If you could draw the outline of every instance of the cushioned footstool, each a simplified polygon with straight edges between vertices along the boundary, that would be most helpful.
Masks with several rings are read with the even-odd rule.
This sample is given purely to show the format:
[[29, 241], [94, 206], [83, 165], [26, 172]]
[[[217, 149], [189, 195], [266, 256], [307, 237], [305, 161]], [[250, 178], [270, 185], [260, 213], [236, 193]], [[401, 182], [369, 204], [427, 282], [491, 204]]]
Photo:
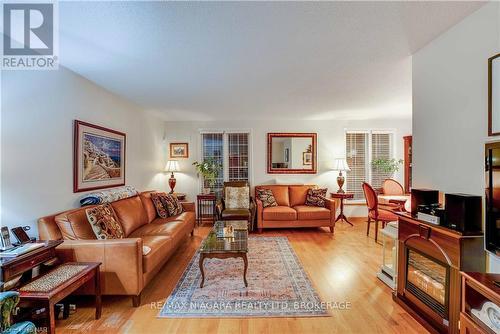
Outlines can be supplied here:
[[96, 311], [95, 318], [99, 319], [101, 315], [100, 265], [100, 262], [91, 263], [83, 262], [69, 262], [61, 265], [41, 276], [36, 278], [32, 281], [19, 289], [21, 306], [27, 306], [33, 304], [44, 304], [47, 310], [49, 319], [48, 328], [48, 333], [55, 333], [55, 322], [54, 305], [72, 293], [87, 282], [93, 280], [95, 288], [95, 301]]

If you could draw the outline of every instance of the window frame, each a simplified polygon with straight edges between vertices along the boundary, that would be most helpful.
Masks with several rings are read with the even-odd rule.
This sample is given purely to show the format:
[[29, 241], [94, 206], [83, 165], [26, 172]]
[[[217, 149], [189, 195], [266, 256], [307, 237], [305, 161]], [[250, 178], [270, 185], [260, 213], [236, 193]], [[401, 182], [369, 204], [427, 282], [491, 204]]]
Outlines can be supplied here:
[[[248, 181], [251, 186], [253, 185], [254, 177], [253, 159], [254, 154], [253, 149], [253, 134], [251, 129], [229, 128], [219, 128], [215, 129], [199, 129], [198, 142], [198, 155], [199, 159], [203, 159], [203, 134], [223, 134], [223, 181], [226, 182], [229, 180], [229, 142], [228, 135], [233, 134], [246, 133], [248, 136]], [[201, 176], [198, 180], [198, 187], [200, 191], [203, 189], [203, 179]]]
[[[367, 176], [367, 180], [364, 181], [370, 183], [372, 182], [372, 170], [371, 166], [372, 156], [372, 134], [390, 134], [392, 138], [392, 142], [390, 146], [391, 152], [391, 159], [397, 157], [396, 133], [397, 133], [396, 129], [392, 128], [344, 128], [344, 149], [347, 157], [347, 137], [346, 139], [348, 133], [355, 134], [368, 134], [367, 146], [368, 158], [367, 156], [365, 167], [365, 173]], [[346, 200], [346, 203], [355, 204], [365, 203], [366, 200], [364, 199], [358, 199]], [[349, 192], [349, 186], [346, 181], [346, 192]], [[347, 182], [347, 176], [346, 179]]]

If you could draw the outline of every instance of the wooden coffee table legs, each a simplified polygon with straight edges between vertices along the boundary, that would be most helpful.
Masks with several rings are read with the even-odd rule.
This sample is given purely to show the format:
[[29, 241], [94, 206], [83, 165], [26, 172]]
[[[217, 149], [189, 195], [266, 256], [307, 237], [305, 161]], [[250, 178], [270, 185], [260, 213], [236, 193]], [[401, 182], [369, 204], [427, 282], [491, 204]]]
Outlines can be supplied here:
[[200, 284], [200, 288], [203, 288], [205, 277], [203, 263], [205, 258], [205, 254], [201, 253], [199, 259], [199, 265], [202, 277], [202, 280]]
[[217, 258], [221, 259], [232, 258], [242, 258], [244, 263], [243, 279], [244, 281], [245, 287], [248, 287], [247, 279], [246, 278], [248, 266], [247, 252], [235, 252], [233, 253], [201, 253], [199, 260], [199, 265], [202, 277], [201, 283], [200, 284], [200, 288], [203, 288], [205, 279], [205, 276], [203, 263], [206, 258]]
[[245, 287], [248, 287], [247, 279], [246, 278], [248, 266], [247, 254], [245, 253], [244, 252], [242, 256], [244, 263], [244, 272], [243, 276]]

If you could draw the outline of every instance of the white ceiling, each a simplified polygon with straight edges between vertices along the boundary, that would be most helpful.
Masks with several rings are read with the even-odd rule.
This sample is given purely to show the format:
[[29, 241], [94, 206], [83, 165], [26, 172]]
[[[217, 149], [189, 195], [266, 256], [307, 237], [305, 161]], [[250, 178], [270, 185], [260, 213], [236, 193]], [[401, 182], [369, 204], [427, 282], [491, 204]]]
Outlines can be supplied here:
[[104, 87], [136, 103], [146, 110], [153, 111], [173, 120], [263, 119], [373, 119], [387, 117], [411, 117], [411, 54], [482, 5], [477, 2], [179, 2], [60, 2], [60, 58], [63, 65]]

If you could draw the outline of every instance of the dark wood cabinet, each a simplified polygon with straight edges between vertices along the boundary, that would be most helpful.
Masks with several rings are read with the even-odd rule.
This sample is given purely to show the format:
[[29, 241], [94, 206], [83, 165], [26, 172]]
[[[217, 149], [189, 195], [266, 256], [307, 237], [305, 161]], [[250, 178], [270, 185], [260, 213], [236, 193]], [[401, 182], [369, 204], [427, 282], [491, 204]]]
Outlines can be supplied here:
[[[462, 297], [460, 319], [460, 334], [492, 334], [499, 331], [492, 330], [493, 325], [483, 322], [489, 320], [489, 316], [495, 317], [493, 310], [487, 308], [496, 306], [497, 310], [500, 305], [500, 287], [495, 283], [500, 281], [500, 274], [496, 274], [473, 272], [461, 272], [462, 286]], [[477, 314], [484, 308], [486, 309], [483, 315], [486, 319], [480, 319]]]
[[408, 193], [411, 191], [412, 183], [412, 136], [405, 136], [403, 137], [404, 143], [404, 184], [405, 192]]
[[448, 228], [427, 223], [416, 219], [406, 212], [399, 215], [398, 242], [398, 281], [395, 299], [401, 305], [417, 320], [421, 323], [430, 331], [436, 333], [459, 333], [459, 328], [461, 285], [460, 271], [485, 271], [485, 263], [484, 240], [482, 233], [466, 235]]

